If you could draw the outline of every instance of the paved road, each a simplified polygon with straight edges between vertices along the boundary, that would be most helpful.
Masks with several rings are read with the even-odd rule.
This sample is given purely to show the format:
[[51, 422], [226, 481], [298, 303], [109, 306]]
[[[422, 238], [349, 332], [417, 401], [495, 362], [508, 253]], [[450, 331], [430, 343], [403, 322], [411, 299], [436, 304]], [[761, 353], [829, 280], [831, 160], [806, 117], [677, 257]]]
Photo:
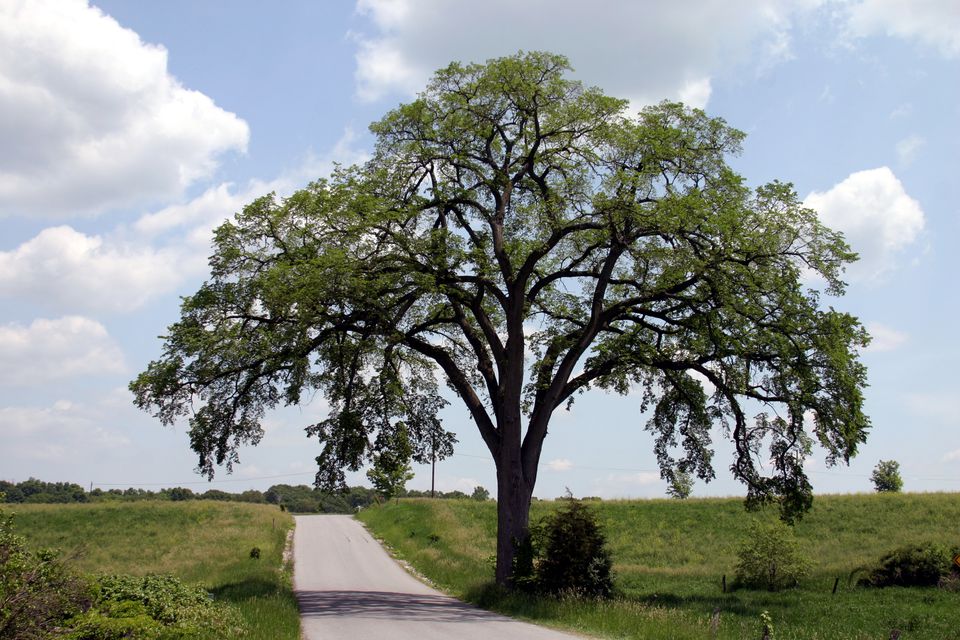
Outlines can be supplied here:
[[395, 562], [358, 522], [348, 516], [319, 515], [315, 516], [297, 516], [294, 543], [294, 587], [301, 609], [303, 635], [306, 640], [361, 640], [382, 638], [392, 640], [573, 640], [574, 636], [523, 623], [476, 608], [444, 595], [413, 578]]

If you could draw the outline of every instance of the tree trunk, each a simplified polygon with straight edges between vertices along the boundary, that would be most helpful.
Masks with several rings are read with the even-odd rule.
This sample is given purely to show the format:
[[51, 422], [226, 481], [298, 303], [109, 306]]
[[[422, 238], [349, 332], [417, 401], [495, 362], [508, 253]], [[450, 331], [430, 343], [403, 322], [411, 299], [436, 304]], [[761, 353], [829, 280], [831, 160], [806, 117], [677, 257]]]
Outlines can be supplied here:
[[525, 480], [518, 450], [514, 456], [505, 456], [497, 461], [498, 490], [497, 499], [498, 520], [497, 537], [497, 560], [495, 576], [497, 584], [508, 587], [512, 586], [512, 577], [513, 563], [519, 546], [525, 544], [529, 538], [529, 514], [533, 485]]

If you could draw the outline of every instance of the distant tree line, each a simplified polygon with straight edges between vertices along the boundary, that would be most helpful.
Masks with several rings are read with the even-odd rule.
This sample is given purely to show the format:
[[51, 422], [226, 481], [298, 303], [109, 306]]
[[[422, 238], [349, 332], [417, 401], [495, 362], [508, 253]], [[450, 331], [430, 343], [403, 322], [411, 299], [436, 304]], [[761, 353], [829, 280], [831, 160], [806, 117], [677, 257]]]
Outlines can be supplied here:
[[[77, 503], [118, 501], [163, 500], [179, 501], [192, 500], [208, 500], [274, 504], [294, 513], [350, 513], [369, 505], [377, 500], [377, 491], [366, 487], [349, 487], [343, 492], [324, 492], [309, 486], [280, 484], [272, 486], [264, 492], [256, 490], [247, 490], [240, 493], [232, 493], [216, 489], [199, 492], [183, 487], [165, 488], [155, 491], [132, 487], [124, 489], [117, 488], [107, 489], [95, 488], [88, 492], [79, 484], [63, 482], [46, 482], [33, 478], [17, 483], [0, 480], [0, 495], [5, 496], [0, 502], [13, 503]], [[485, 500], [489, 498], [489, 492], [482, 487], [476, 487], [471, 495], [458, 490], [447, 492], [436, 492], [434, 497], [444, 499], [468, 499]], [[407, 490], [400, 493], [401, 497], [430, 497], [430, 491]]]

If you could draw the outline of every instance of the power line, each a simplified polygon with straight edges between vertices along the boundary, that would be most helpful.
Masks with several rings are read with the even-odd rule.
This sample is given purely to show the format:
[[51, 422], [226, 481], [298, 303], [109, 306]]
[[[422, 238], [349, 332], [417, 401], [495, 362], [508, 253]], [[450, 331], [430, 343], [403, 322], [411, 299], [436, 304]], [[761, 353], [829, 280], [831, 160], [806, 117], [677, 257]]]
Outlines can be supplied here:
[[205, 485], [227, 483], [248, 482], [260, 480], [305, 476], [305, 475], [316, 476], [314, 472], [301, 472], [297, 473], [275, 475], [243, 478], [233, 478], [209, 481], [201, 480], [200, 481], [194, 480], [182, 482], [161, 482], [139, 483], [109, 483], [95, 482], [96, 486], [118, 487], [163, 486]]

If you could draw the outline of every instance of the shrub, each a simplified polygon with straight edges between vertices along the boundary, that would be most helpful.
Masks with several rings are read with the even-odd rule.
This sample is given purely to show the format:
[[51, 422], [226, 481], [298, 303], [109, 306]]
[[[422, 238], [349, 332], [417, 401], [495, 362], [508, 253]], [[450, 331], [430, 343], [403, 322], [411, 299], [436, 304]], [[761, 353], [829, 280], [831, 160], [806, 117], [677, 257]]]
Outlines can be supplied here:
[[736, 568], [736, 585], [751, 588], [762, 588], [773, 591], [796, 586], [799, 580], [809, 572], [810, 562], [803, 552], [790, 527], [780, 521], [765, 523], [754, 521], [751, 525], [748, 538], [738, 551], [738, 564]]
[[883, 556], [876, 567], [857, 582], [861, 586], [879, 587], [896, 586], [936, 586], [951, 573], [951, 555], [946, 548], [929, 543], [901, 547], [890, 552]]
[[893, 460], [887, 461], [880, 460], [874, 469], [871, 475], [871, 479], [877, 492], [900, 492], [903, 486], [903, 481], [899, 472], [899, 463]]
[[72, 633], [67, 636], [70, 640], [119, 640], [129, 638], [165, 640], [198, 637], [233, 637], [243, 633], [243, 624], [236, 610], [214, 601], [208, 592], [201, 588], [187, 586], [174, 577], [158, 575], [140, 576], [112, 575], [98, 577], [97, 582], [97, 600], [91, 609], [69, 621]]
[[60, 627], [62, 621], [86, 608], [91, 600], [89, 588], [84, 581], [70, 573], [62, 564], [55, 553], [46, 550], [30, 551], [22, 538], [14, 533], [12, 516], [7, 515], [0, 510], [0, 638], [27, 640], [46, 638], [55, 629]]
[[609, 597], [612, 591], [611, 560], [604, 535], [600, 527], [595, 513], [581, 501], [570, 498], [566, 500], [561, 508], [544, 518], [536, 529], [536, 546], [543, 549], [534, 571], [534, 584], [538, 590], [556, 595], [565, 594], [592, 597]]

